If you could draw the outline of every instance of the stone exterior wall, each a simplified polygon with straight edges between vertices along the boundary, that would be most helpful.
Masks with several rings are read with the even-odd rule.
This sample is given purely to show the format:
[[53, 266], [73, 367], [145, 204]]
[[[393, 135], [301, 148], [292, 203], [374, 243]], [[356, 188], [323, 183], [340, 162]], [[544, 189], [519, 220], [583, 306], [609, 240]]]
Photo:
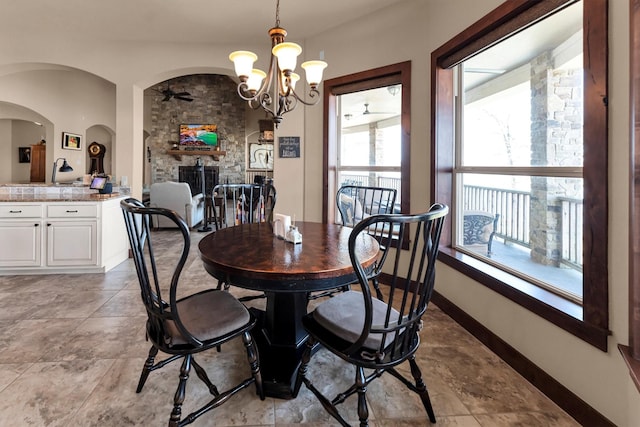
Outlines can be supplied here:
[[[531, 62], [531, 141], [531, 166], [581, 166], [583, 162], [582, 106], [583, 104], [582, 69], [555, 69], [550, 52], [545, 52]], [[574, 179], [532, 177], [531, 186], [530, 225], [530, 234], [531, 256], [534, 261], [547, 265], [559, 266], [561, 257], [562, 221], [562, 207], [559, 197], [569, 197], [582, 198], [582, 186]]]
[[222, 75], [202, 74], [184, 76], [168, 80], [169, 87], [176, 92], [188, 91], [193, 98], [192, 102], [173, 99], [163, 101], [163, 95], [157, 92], [167, 88], [167, 82], [160, 83], [144, 91], [146, 102], [150, 102], [151, 123], [145, 123], [145, 130], [149, 135], [146, 141], [151, 153], [151, 182], [178, 181], [179, 166], [194, 166], [197, 156], [184, 155], [179, 158], [166, 153], [179, 139], [179, 124], [217, 124], [220, 151], [226, 151], [226, 155], [222, 156], [216, 161], [210, 156], [200, 156], [205, 166], [219, 166], [220, 182], [245, 182], [245, 102], [237, 95], [236, 84], [230, 77]]

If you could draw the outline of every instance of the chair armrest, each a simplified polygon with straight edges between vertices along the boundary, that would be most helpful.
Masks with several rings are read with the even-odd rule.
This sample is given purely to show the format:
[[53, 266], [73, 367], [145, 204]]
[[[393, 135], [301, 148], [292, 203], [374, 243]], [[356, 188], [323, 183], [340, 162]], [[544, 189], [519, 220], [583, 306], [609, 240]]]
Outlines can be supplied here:
[[202, 193], [198, 193], [192, 197], [192, 204], [197, 205], [198, 205], [204, 202], [204, 196]]

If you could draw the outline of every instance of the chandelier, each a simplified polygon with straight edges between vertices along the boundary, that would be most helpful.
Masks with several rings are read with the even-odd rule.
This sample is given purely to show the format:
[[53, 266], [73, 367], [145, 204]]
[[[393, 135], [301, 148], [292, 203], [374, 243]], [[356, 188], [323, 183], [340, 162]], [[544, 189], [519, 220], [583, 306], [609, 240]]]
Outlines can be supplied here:
[[247, 102], [252, 109], [262, 108], [268, 113], [277, 128], [284, 114], [293, 110], [299, 101], [305, 105], [316, 105], [320, 99], [320, 93], [317, 89], [322, 79], [323, 70], [327, 65], [325, 61], [315, 60], [305, 62], [300, 65], [306, 72], [306, 79], [309, 86], [308, 96], [313, 100], [308, 103], [295, 92], [295, 84], [301, 77], [294, 72], [297, 60], [297, 56], [301, 54], [302, 48], [296, 43], [285, 42], [286, 30], [280, 26], [279, 9], [280, 0], [277, 0], [275, 26], [268, 31], [272, 41], [271, 61], [267, 73], [253, 68], [253, 64], [257, 59], [257, 55], [248, 51], [234, 51], [228, 57], [234, 64], [235, 71], [240, 81], [237, 88], [239, 96]]

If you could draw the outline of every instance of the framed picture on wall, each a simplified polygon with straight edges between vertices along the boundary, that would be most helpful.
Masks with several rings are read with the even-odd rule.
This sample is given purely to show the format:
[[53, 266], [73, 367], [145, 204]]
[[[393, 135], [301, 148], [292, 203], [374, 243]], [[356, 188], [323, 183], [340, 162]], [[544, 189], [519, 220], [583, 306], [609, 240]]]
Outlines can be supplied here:
[[67, 133], [69, 132], [63, 132], [62, 137], [62, 148], [64, 149], [77, 150], [81, 150], [81, 142], [82, 136], [77, 134]]
[[265, 144], [251, 143], [249, 146], [249, 169], [273, 170], [273, 144]]
[[29, 147], [19, 147], [19, 163], [30, 163], [31, 152], [31, 148]]

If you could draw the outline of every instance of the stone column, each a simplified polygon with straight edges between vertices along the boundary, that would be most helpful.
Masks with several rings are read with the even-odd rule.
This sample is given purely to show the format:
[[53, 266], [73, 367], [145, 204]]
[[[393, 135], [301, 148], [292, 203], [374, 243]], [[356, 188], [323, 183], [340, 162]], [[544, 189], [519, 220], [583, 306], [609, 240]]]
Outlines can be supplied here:
[[[582, 165], [583, 154], [582, 131], [582, 113], [583, 97], [581, 69], [554, 68], [552, 52], [546, 52], [531, 61], [531, 166], [555, 166]], [[561, 255], [561, 244], [562, 232], [561, 228], [562, 212], [560, 197], [582, 197], [581, 189], [576, 189], [572, 179], [537, 177], [531, 177], [530, 233], [531, 256], [534, 261], [547, 265], [559, 266]]]

